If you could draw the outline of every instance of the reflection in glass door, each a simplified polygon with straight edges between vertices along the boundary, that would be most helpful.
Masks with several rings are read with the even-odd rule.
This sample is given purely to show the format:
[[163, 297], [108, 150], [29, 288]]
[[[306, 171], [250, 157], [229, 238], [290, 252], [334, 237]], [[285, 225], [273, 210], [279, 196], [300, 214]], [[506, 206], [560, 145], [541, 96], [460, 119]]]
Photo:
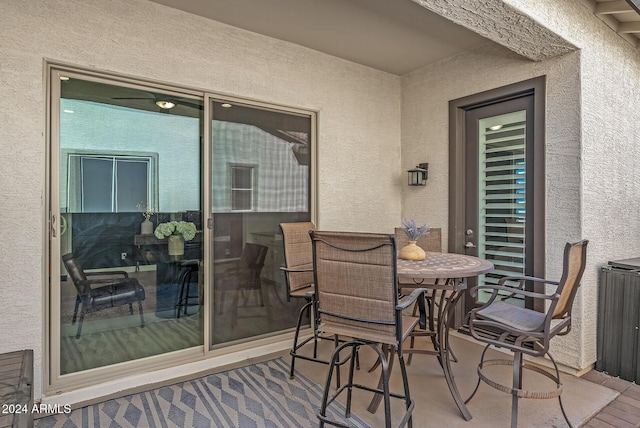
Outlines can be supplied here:
[[284, 276], [279, 268], [283, 265], [282, 236], [278, 225], [283, 222], [311, 221], [311, 164], [313, 117], [310, 113], [279, 109], [272, 106], [254, 105], [229, 99], [216, 99], [211, 101], [212, 169], [213, 267], [213, 325], [210, 342], [214, 348], [292, 329], [295, 325], [303, 299], [288, 299]]
[[[479, 285], [490, 284], [496, 286], [501, 278], [507, 276], [525, 276], [526, 182], [527, 163], [526, 158], [526, 109], [513, 112], [480, 119], [478, 125], [479, 162], [478, 209], [479, 226], [477, 236], [478, 257], [490, 260], [496, 268], [491, 273], [479, 276]], [[491, 293], [482, 290], [478, 296], [478, 302], [485, 302]], [[518, 302], [524, 307], [524, 301]]]
[[52, 342], [59, 351], [59, 376], [203, 345], [203, 341], [202, 188], [202, 101], [174, 94], [104, 83], [90, 78], [54, 70], [52, 81], [60, 97], [53, 97], [54, 113], [59, 112], [59, 129], [53, 145], [59, 157], [58, 170], [59, 193], [52, 196], [52, 205], [61, 215], [59, 250], [61, 261], [59, 282], [52, 278], [52, 287], [59, 295], [59, 307], [53, 310], [52, 326], [57, 330]]

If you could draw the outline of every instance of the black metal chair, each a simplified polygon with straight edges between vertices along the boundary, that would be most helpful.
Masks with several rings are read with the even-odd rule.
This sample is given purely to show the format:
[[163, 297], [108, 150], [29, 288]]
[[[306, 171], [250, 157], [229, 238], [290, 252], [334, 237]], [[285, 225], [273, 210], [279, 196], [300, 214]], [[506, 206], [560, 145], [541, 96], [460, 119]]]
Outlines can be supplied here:
[[[310, 231], [313, 247], [314, 277], [317, 296], [318, 334], [353, 338], [338, 345], [332, 353], [322, 401], [318, 415], [321, 428], [326, 424], [348, 426], [343, 421], [329, 420], [326, 414], [327, 406], [343, 392], [347, 390], [346, 418], [350, 417], [352, 392], [354, 388], [369, 391], [383, 398], [385, 410], [385, 427], [391, 427], [391, 398], [401, 399], [406, 409], [399, 426], [412, 426], [412, 414], [415, 404], [410, 395], [409, 386], [402, 348], [403, 343], [419, 323], [422, 328], [426, 328], [425, 289], [414, 289], [411, 295], [399, 300], [395, 240], [393, 235], [361, 233]], [[378, 386], [369, 386], [354, 382], [354, 372], [358, 348], [367, 346], [374, 350], [381, 362], [382, 372]], [[340, 351], [351, 348], [348, 381], [330, 396], [331, 382], [334, 372], [340, 368]], [[390, 392], [389, 379], [395, 353], [403, 381], [403, 393]], [[404, 315], [403, 311], [417, 302], [420, 307], [420, 318]]]
[[[487, 344], [484, 350], [477, 370], [479, 378], [474, 390], [465, 403], [469, 402], [477, 392], [481, 381], [512, 396], [511, 427], [515, 428], [517, 424], [518, 398], [530, 398], [545, 399], [557, 397], [565, 420], [571, 426], [561, 401], [562, 385], [557, 364], [549, 352], [550, 340], [557, 335], [567, 335], [571, 329], [571, 315], [572, 305], [586, 265], [587, 239], [574, 243], [567, 243], [564, 252], [564, 267], [562, 276], [559, 282], [531, 277], [506, 277], [501, 279], [498, 285], [483, 285], [471, 289], [472, 296], [483, 290], [491, 292], [489, 299], [483, 306], [470, 311], [468, 324], [471, 335], [477, 340]], [[548, 392], [528, 391], [523, 389], [522, 380], [523, 369], [527, 369], [547, 377], [556, 383], [556, 389]], [[513, 387], [502, 385], [487, 376], [483, 367], [495, 365], [513, 365]], [[541, 300], [548, 305], [544, 313], [511, 304], [507, 301], [517, 296]], [[524, 354], [539, 357], [548, 356], [555, 369], [555, 375], [533, 364], [523, 363]], [[496, 359], [485, 360], [486, 353], [490, 346], [507, 349], [514, 353], [513, 360]], [[527, 283], [555, 286], [555, 291], [547, 294], [524, 290]], [[505, 286], [511, 282], [517, 282], [517, 287]]]
[[243, 299], [243, 306], [247, 305], [249, 297], [249, 293], [256, 293], [257, 306], [264, 306], [261, 274], [265, 261], [268, 247], [259, 244], [251, 243], [246, 243], [241, 256], [237, 261], [223, 264], [220, 268], [220, 272], [216, 274], [216, 289], [219, 293], [218, 299], [219, 303], [218, 308], [219, 314], [223, 314], [224, 310], [225, 296], [228, 291], [233, 293], [231, 309], [232, 326], [237, 325], [239, 301], [241, 296]]
[[[177, 306], [177, 318], [180, 318], [182, 310], [184, 316], [188, 314], [188, 307], [198, 305], [200, 304], [199, 286], [198, 278], [200, 261], [196, 259], [189, 259], [181, 262], [180, 265], [181, 270], [178, 278], [179, 284], [179, 294]], [[196, 294], [191, 294], [192, 283], [196, 285]], [[195, 298], [196, 303], [189, 302]]]
[[[122, 305], [129, 305], [130, 314], [133, 315], [133, 303], [138, 303], [141, 327], [144, 327], [144, 320], [142, 302], [145, 298], [145, 293], [144, 289], [135, 278], [129, 278], [127, 272], [121, 271], [103, 271], [85, 272], [77, 258], [70, 253], [62, 256], [63, 263], [77, 290], [77, 295], [72, 323], [75, 324], [78, 312], [81, 308], [76, 338], [80, 337], [85, 314]], [[100, 277], [92, 279], [87, 277]]]

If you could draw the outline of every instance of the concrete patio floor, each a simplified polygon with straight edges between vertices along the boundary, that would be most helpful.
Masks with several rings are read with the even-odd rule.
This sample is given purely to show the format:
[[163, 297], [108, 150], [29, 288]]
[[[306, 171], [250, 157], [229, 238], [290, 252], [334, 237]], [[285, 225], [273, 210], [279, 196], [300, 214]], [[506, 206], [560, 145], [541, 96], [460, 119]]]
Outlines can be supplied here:
[[[464, 420], [454, 403], [436, 357], [427, 355], [415, 355], [408, 369], [411, 395], [417, 404], [413, 414], [414, 427], [510, 427], [511, 397], [483, 383], [468, 407], [473, 417], [469, 422]], [[562, 400], [569, 419], [574, 427], [585, 426], [593, 428], [639, 426], [640, 422], [640, 386], [593, 371], [580, 378], [564, 373], [560, 375], [564, 386]], [[464, 400], [471, 394], [477, 380], [476, 369], [483, 347], [470, 338], [455, 335], [451, 338], [452, 348], [460, 361], [451, 365], [459, 390]], [[566, 427], [557, 399], [520, 399], [518, 427]], [[384, 426], [384, 413], [382, 407], [373, 415], [366, 410], [372, 395], [368, 391], [355, 390], [351, 410], [374, 427]], [[379, 369], [372, 373], [366, 372], [376, 359], [373, 350], [365, 349], [361, 354], [361, 370], [356, 373], [359, 384], [376, 385]], [[296, 360], [296, 369], [319, 384], [324, 385], [327, 366], [302, 360]], [[523, 383], [526, 390], [547, 391], [556, 387], [552, 381], [538, 374], [525, 371]], [[492, 366], [491, 377], [506, 386], [511, 383], [511, 367]], [[400, 400], [392, 399], [392, 417], [395, 425], [401, 419], [404, 407]], [[401, 391], [401, 379], [399, 369], [392, 372], [392, 391]], [[320, 352], [327, 356], [332, 346], [331, 342], [323, 341]], [[495, 351], [494, 356], [504, 358], [503, 354]], [[346, 366], [343, 372], [346, 379]]]

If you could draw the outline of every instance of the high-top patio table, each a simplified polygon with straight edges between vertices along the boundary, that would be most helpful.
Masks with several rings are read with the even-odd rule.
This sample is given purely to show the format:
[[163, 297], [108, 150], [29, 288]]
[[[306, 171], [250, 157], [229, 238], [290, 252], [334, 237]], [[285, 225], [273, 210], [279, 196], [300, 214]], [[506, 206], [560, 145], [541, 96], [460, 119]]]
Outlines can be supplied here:
[[[441, 316], [437, 324], [437, 339], [436, 354], [443, 370], [448, 387], [458, 408], [465, 419], [469, 421], [472, 417], [458, 391], [450, 366], [449, 329], [454, 315], [456, 305], [467, 287], [467, 278], [490, 272], [495, 268], [491, 262], [476, 257], [452, 253], [426, 252], [426, 258], [420, 262], [397, 258], [397, 272], [400, 282], [408, 283], [413, 282], [419, 286], [424, 283], [424, 288], [451, 291], [449, 297], [445, 299], [444, 308], [439, 312]], [[368, 410], [373, 413], [377, 410], [380, 400], [380, 394], [375, 394], [369, 406]], [[434, 284], [425, 282], [426, 279], [437, 279], [446, 281]]]

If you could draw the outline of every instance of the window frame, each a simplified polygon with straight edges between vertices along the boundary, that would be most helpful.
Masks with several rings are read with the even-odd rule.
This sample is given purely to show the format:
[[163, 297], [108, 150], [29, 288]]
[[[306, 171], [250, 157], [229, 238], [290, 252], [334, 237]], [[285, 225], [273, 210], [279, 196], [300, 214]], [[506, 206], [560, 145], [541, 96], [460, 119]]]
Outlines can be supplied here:
[[[158, 153], [150, 152], [122, 151], [96, 151], [72, 149], [61, 149], [61, 170], [64, 169], [67, 182], [64, 187], [66, 190], [66, 197], [60, 199], [66, 202], [66, 212], [71, 213], [80, 213], [89, 212], [84, 210], [81, 193], [82, 193], [82, 176], [80, 172], [80, 184], [73, 189], [72, 177], [74, 174], [72, 171], [73, 166], [71, 160], [74, 157], [79, 157], [78, 163], [83, 158], [113, 158], [115, 162], [119, 159], [127, 160], [138, 159], [146, 160], [148, 163], [147, 180], [147, 201], [140, 201], [146, 204], [145, 208], [150, 208], [154, 211], [157, 211], [159, 195], [158, 160]], [[114, 205], [113, 200], [117, 193], [117, 189], [112, 188], [112, 212], [130, 212], [128, 211], [121, 211]], [[80, 196], [73, 196], [76, 192], [80, 192]], [[113, 182], [118, 181], [112, 177]], [[76, 201], [71, 200], [75, 197]]]
[[[256, 183], [257, 179], [257, 165], [241, 164], [229, 164], [229, 180], [230, 212], [234, 212], [238, 213], [243, 212], [251, 212], [255, 211], [256, 202], [255, 200], [257, 193], [256, 191], [257, 187]], [[234, 173], [236, 169], [250, 170], [250, 187], [246, 188], [234, 187]], [[249, 197], [250, 205], [248, 209], [234, 209], [235, 201], [235, 196], [237, 191], [251, 192]]]

